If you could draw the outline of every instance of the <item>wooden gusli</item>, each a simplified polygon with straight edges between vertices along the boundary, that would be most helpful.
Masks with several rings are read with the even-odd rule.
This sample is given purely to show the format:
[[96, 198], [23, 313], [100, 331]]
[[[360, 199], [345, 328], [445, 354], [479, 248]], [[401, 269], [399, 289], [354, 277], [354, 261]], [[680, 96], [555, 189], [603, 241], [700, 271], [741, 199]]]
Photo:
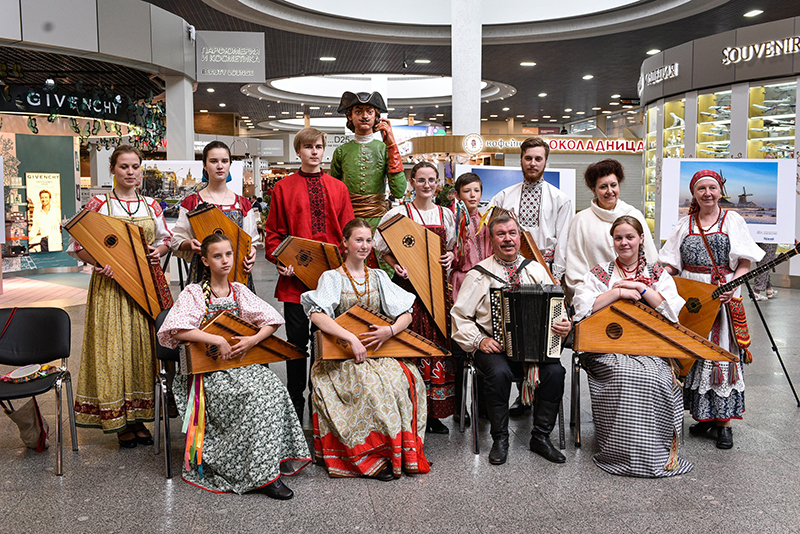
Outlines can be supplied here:
[[395, 259], [408, 270], [409, 279], [418, 297], [432, 317], [437, 328], [445, 338], [449, 338], [450, 317], [448, 307], [448, 289], [446, 272], [440, 263], [440, 258], [444, 253], [444, 245], [438, 235], [402, 214], [397, 214], [377, 227]]
[[335, 245], [309, 239], [287, 236], [273, 252], [273, 256], [286, 266], [291, 265], [298, 279], [311, 290], [316, 289], [320, 277], [325, 271], [338, 268], [343, 263], [339, 248]]
[[160, 264], [151, 264], [147, 257], [149, 250], [143, 231], [139, 226], [92, 211], [83, 209], [63, 226], [92, 257], [100, 266], [111, 265], [114, 274], [113, 278], [122, 288], [151, 318], [155, 319], [162, 310], [171, 307], [173, 303], [172, 297]]
[[739, 362], [738, 357], [696, 333], [679, 324], [673, 324], [662, 315], [646, 305], [625, 300], [619, 300], [592, 314], [575, 325], [574, 351], [578, 352], [601, 353], [617, 353], [642, 356], [653, 356], [665, 358], [675, 358], [682, 369], [688, 370], [687, 363], [691, 364], [695, 360], [709, 360], [725, 362]]
[[[376, 352], [373, 348], [367, 348], [367, 356], [371, 358], [382, 357], [407, 358], [430, 357], [442, 357], [451, 355], [448, 351], [423, 337], [411, 331], [406, 329], [387, 340]], [[374, 312], [361, 305], [356, 305], [339, 316], [336, 321], [340, 326], [357, 335], [370, 332], [370, 325], [383, 326], [395, 324], [388, 318]], [[348, 343], [334, 336], [318, 330], [314, 335], [314, 345], [316, 358], [326, 360], [340, 360], [354, 358], [353, 353]]]
[[[540, 264], [546, 271], [552, 283], [557, 284], [556, 280], [553, 275], [531, 233], [520, 226], [521, 233], [520, 238], [520, 254], [524, 257]], [[503, 208], [492, 206], [492, 212], [489, 221], [501, 215], [507, 215], [517, 220], [517, 216], [513, 210], [507, 210]]]
[[[302, 353], [293, 345], [273, 335], [262, 341], [248, 350], [244, 355], [227, 360], [220, 359], [218, 346], [199, 342], [189, 343], [181, 357], [181, 370], [183, 374], [195, 374], [235, 368], [256, 364], [264, 364], [306, 358], [307, 354]], [[239, 341], [233, 340], [232, 336], [250, 336], [255, 334], [261, 329], [228, 311], [224, 311], [202, 327], [202, 331], [224, 337], [232, 347]]]
[[680, 323], [691, 330], [707, 337], [710, 332], [721, 305], [719, 297], [722, 293], [733, 290], [748, 281], [770, 270], [794, 256], [800, 251], [800, 245], [796, 245], [793, 249], [781, 254], [774, 259], [727, 283], [720, 286], [680, 277], [674, 277], [678, 292], [684, 298], [686, 302], [679, 315]]
[[223, 234], [231, 240], [235, 261], [228, 275], [228, 281], [237, 282], [248, 285], [249, 273], [244, 272], [244, 260], [251, 252], [251, 237], [232, 220], [225, 215], [220, 209], [211, 204], [202, 204], [187, 214], [192, 229], [197, 239], [202, 242], [207, 236], [216, 233]]

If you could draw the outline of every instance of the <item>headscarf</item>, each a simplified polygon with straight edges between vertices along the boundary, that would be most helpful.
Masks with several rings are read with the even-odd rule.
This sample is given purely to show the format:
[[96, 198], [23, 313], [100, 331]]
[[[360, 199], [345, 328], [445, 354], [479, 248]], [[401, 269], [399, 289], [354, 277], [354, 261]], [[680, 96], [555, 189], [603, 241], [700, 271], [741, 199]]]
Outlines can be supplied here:
[[692, 178], [689, 185], [692, 196], [692, 199], [689, 210], [689, 214], [692, 215], [699, 212], [699, 205], [694, 197], [694, 189], [698, 182], [711, 179], [715, 180], [719, 185], [722, 195], [726, 194], [724, 185], [726, 181], [721, 175], [721, 174], [711, 170], [702, 170], [695, 173]]

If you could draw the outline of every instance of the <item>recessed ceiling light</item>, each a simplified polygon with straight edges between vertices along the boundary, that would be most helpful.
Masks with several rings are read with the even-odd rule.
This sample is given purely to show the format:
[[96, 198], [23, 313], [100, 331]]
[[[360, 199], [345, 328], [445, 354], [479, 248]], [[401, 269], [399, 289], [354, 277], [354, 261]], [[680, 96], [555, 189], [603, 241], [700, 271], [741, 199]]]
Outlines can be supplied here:
[[522, 62], [521, 61], [520, 66], [527, 67], [537, 66], [535, 62]]
[[602, 111], [603, 114], [611, 114], [611, 111], [603, 110], [605, 111]]
[[429, 120], [434, 121], [438, 119], [435, 117], [430, 117]]
[[610, 102], [609, 105], [616, 106], [621, 104], [618, 102]]
[[435, 108], [439, 108], [439, 107], [438, 103], [436, 106], [435, 104]]
[[428, 59], [416, 59], [415, 62], [417, 64], [429, 64], [431, 61]]
[[272, 118], [273, 119], [277, 117], [274, 115], [269, 115], [268, 118]]
[[208, 113], [208, 110], [204, 109], [199, 110], [200, 113]]
[[614, 94], [612, 95], [611, 96], [612, 99], [620, 98], [621, 95], [619, 94]]
[[594, 111], [598, 111], [601, 110], [601, 107], [592, 107], [591, 109]]
[[562, 118], [568, 119], [569, 117], [570, 119], [570, 115], [562, 115]]
[[393, 107], [389, 107], [388, 106], [387, 111], [393, 111], [396, 109]]
[[337, 58], [328, 56], [329, 57], [320, 57], [319, 60], [329, 62], [336, 61], [336, 59]]
[[593, 79], [594, 76], [590, 74], [588, 74], [581, 77], [585, 80], [588, 80]]
[[546, 97], [547, 95], [547, 93], [543, 92], [538, 94], [539, 97]]
[[481, 118], [481, 121], [488, 121], [488, 119], [486, 118]]
[[631, 109], [635, 106], [629, 105], [623, 105], [625, 106], [621, 106], [625, 109]]
[[283, 115], [289, 115], [290, 113], [291, 112], [285, 111], [280, 113]]
[[536, 122], [540, 120], [538, 118], [534, 118], [530, 120], [533, 122]]
[[320, 109], [320, 108], [316, 106], [312, 106], [308, 108], [311, 110], [316, 110]]
[[409, 109], [413, 109], [413, 106], [409, 106]]
[[224, 103], [219, 103], [219, 107], [226, 107], [226, 104]]
[[557, 119], [550, 119], [549, 122], [557, 122]]
[[524, 115], [517, 115], [516, 118], [524, 118]]
[[662, 51], [659, 49], [651, 49], [646, 52], [648, 56], [649, 55], [654, 55], [659, 53]]
[[552, 117], [549, 115], [546, 115], [542, 116], [542, 118], [545, 118], [548, 119]]
[[277, 128], [273, 128], [273, 131], [279, 131], [279, 129]]
[[334, 113], [330, 112], [325, 112], [324, 115], [331, 115]]
[[510, 108], [506, 107], [502, 108], [502, 111], [509, 111]]
[[748, 17], [748, 18], [757, 16], [763, 13], [763, 10], [756, 9], [748, 12], [743, 15], [744, 17]]
[[572, 108], [567, 108], [563, 110], [567, 113], [572, 112]]
[[241, 116], [241, 119], [249, 119], [249, 116]]
[[408, 116], [416, 116], [416, 114], [414, 113], [409, 113]]
[[496, 114], [492, 114], [488, 117], [492, 118], [496, 118], [499, 116]]
[[438, 117], [443, 117], [444, 115], [443, 113], [439, 113], [435, 115]]
[[586, 113], [582, 111], [579, 111], [575, 113], [578, 115], [583, 115]]
[[207, 92], [212, 93], [216, 92], [214, 91], [216, 90], [212, 87], [208, 87], [207, 90]]

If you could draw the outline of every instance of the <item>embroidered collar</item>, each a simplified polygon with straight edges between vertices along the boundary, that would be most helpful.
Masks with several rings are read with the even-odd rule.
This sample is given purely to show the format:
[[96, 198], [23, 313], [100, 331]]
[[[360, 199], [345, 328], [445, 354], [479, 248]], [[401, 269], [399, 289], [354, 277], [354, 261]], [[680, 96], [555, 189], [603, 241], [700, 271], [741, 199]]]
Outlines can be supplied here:
[[298, 173], [301, 176], [305, 178], [320, 178], [324, 173], [320, 170], [319, 172], [315, 173], [308, 173], [301, 170], [299, 170]]
[[501, 266], [505, 268], [517, 267], [521, 262], [521, 256], [518, 254], [514, 261], [508, 262], [501, 259], [496, 255], [493, 255], [493, 257], [497, 263]]

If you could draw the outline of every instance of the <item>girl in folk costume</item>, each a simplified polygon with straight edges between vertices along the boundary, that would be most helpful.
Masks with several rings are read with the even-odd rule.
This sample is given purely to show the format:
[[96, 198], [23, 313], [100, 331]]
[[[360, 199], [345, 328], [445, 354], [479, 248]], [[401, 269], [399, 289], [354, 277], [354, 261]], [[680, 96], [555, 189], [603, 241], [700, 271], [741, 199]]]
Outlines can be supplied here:
[[[684, 411], [681, 390], [666, 358], [616, 354], [587, 354], [583, 361], [588, 373], [594, 419], [600, 451], [592, 457], [597, 466], [612, 474], [641, 477], [665, 477], [686, 473], [694, 467], [691, 463], [677, 456]], [[645, 252], [645, 231], [637, 217], [626, 215], [618, 218], [612, 225], [611, 230], [616, 257], [614, 261], [598, 264], [588, 272], [577, 286], [573, 300], [577, 320], [587, 317], [614, 302], [624, 299], [646, 303], [672, 322], [677, 322], [679, 313], [685, 302], [678, 293], [673, 279], [659, 264], [647, 262]]]
[[[176, 398], [189, 401], [177, 403], [187, 436], [183, 479], [190, 483], [212, 492], [231, 492], [241, 493], [262, 488], [269, 497], [283, 500], [292, 498], [293, 492], [281, 482], [281, 474], [294, 475], [311, 462], [308, 447], [287, 390], [274, 373], [265, 365], [257, 364], [190, 376], [176, 375], [174, 389]], [[269, 336], [284, 322], [277, 311], [239, 282], [229, 283], [227, 276], [235, 259], [230, 240], [222, 234], [211, 234], [202, 241], [200, 257], [208, 272], [201, 283], [188, 285], [178, 298], [157, 335], [162, 346], [174, 348], [182, 341], [208, 343], [218, 346], [222, 360], [244, 355], [249, 349]], [[224, 311], [230, 311], [261, 329], [253, 336], [233, 337], [239, 341], [231, 347], [223, 337], [203, 332], [200, 327]]]
[[[411, 169], [411, 183], [416, 195], [413, 202], [393, 208], [382, 217], [381, 224], [399, 213], [422, 225], [441, 237], [446, 251], [439, 259], [443, 269], [450, 269], [455, 255], [452, 251], [455, 245], [455, 223], [452, 211], [437, 205], [433, 201], [439, 180], [438, 171], [432, 163], [420, 162]], [[449, 358], [420, 358], [419, 367], [428, 389], [428, 414], [427, 431], [446, 435], [450, 431], [439, 419], [453, 415], [455, 407], [454, 395], [455, 365]], [[439, 332], [432, 318], [421, 301], [417, 299], [414, 304], [413, 317], [410, 329], [443, 347], [449, 344], [446, 336]], [[374, 247], [383, 260], [395, 270], [395, 282], [407, 291], [414, 292], [413, 287], [408, 280], [409, 270], [416, 267], [400, 265], [390, 252], [388, 246], [378, 232], [375, 236]], [[450, 300], [448, 295], [445, 312], [449, 314]]]
[[[100, 265], [71, 237], [67, 252], [72, 256], [94, 266], [87, 301], [84, 338], [75, 404], [76, 423], [82, 426], [102, 428], [106, 433], [118, 433], [119, 445], [126, 448], [153, 443], [151, 435], [141, 422], [154, 420], [155, 341], [152, 321], [134, 300], [114, 280], [113, 267]], [[159, 258], [168, 251], [171, 236], [157, 200], [139, 194], [136, 189], [141, 181], [141, 151], [128, 145], [121, 145], [111, 154], [110, 163], [115, 185], [110, 194], [93, 197], [84, 208], [142, 227], [149, 246], [148, 260], [154, 264], [159, 263]], [[160, 290], [169, 294], [166, 280], [162, 278]]]
[[[226, 144], [220, 141], [212, 141], [206, 145], [203, 151], [203, 181], [209, 185], [200, 191], [189, 195], [181, 202], [178, 219], [173, 229], [172, 249], [176, 255], [190, 262], [189, 281], [200, 282], [204, 268], [200, 256], [200, 244], [193, 231], [187, 214], [205, 203], [214, 205], [246, 232], [251, 238], [251, 251], [244, 261], [244, 271], [249, 274], [255, 262], [256, 247], [262, 242], [257, 226], [259, 214], [252, 206], [249, 200], [237, 194], [227, 187], [226, 183], [231, 181], [230, 173], [231, 159], [230, 150]], [[255, 291], [251, 274], [248, 283], [249, 290]]]
[[[383, 270], [366, 268], [365, 261], [372, 251], [372, 232], [369, 222], [363, 219], [354, 219], [343, 228], [346, 261], [340, 268], [323, 273], [316, 290], [303, 293], [301, 302], [310, 319], [320, 330], [348, 342], [356, 358], [344, 361], [316, 360], [311, 370], [314, 443], [316, 458], [324, 462], [330, 475], [339, 477], [362, 476], [389, 481], [405, 473], [427, 473], [430, 468], [423, 453], [424, 431], [426, 419], [426, 384], [413, 362], [388, 357], [367, 358], [366, 348], [374, 347], [377, 351], [384, 342], [410, 325], [415, 296], [392, 283]], [[338, 325], [333, 319], [359, 303], [396, 320], [392, 326], [372, 326], [373, 331], [360, 338]]]
[[[749, 272], [751, 262], [758, 262], [764, 254], [751, 237], [744, 220], [738, 213], [722, 209], [718, 203], [724, 191], [724, 179], [714, 171], [702, 170], [694, 174], [690, 182], [690, 190], [693, 197], [688, 216], [680, 219], [660, 252], [660, 260], [671, 274], [713, 284], [720, 285]], [[698, 360], [691, 369], [684, 384], [685, 404], [698, 423], [689, 428], [693, 435], [701, 436], [716, 428], [717, 434], [716, 447], [727, 450], [733, 446], [730, 419], [741, 419], [745, 409], [744, 394], [745, 390], [742, 362], [724, 363]], [[739, 288], [721, 295], [719, 299], [723, 304], [712, 328], [709, 339], [723, 348], [735, 353], [741, 352], [742, 360], [747, 362], [751, 358], [748, 349], [750, 339]]]

